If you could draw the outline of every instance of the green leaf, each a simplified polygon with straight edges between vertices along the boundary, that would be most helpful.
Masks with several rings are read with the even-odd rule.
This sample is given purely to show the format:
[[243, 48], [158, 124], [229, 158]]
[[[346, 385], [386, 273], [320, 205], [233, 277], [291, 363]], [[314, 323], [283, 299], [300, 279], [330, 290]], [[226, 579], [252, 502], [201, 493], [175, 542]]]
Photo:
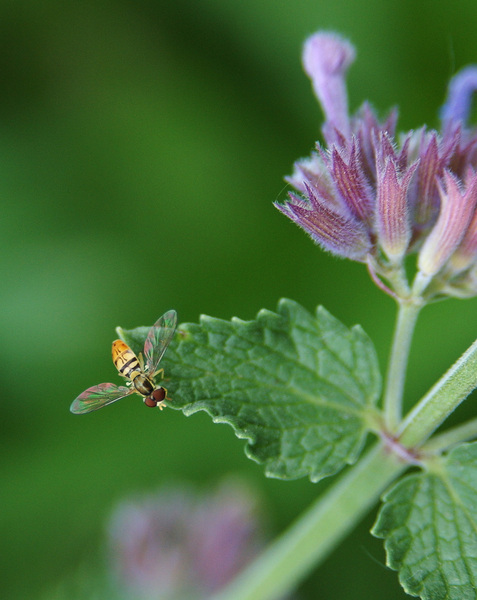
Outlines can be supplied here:
[[[369, 414], [379, 395], [381, 385], [376, 356], [372, 343], [359, 326], [348, 329], [320, 306], [314, 316], [291, 300], [281, 300], [277, 313], [262, 309], [254, 321], [243, 321], [233, 317], [231, 322], [203, 316], [198, 324], [182, 324], [160, 364], [165, 370], [165, 385], [172, 400], [168, 406], [181, 408], [187, 416], [204, 409], [216, 422], [227, 423], [232, 426], [237, 436], [247, 440], [246, 455], [264, 465], [267, 476], [286, 478], [309, 476], [313, 482], [339, 471], [345, 464], [354, 462], [364, 442]], [[147, 327], [127, 332], [120, 331], [127, 343], [139, 350], [147, 333]]]
[[428, 600], [475, 600], [477, 596], [477, 443], [461, 445], [432, 467], [432, 471], [406, 476], [387, 493], [373, 530], [373, 535], [386, 539], [387, 564], [393, 569], [398, 571], [401, 584], [409, 594]]

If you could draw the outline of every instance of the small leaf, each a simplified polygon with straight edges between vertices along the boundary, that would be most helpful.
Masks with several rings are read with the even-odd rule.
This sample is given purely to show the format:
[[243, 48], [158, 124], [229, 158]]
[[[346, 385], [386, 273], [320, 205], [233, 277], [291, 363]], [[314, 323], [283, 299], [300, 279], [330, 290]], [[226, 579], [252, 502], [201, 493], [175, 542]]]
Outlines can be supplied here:
[[[255, 321], [243, 321], [235, 318], [230, 322], [203, 315], [199, 324], [185, 324], [180, 326], [160, 365], [165, 371], [165, 385], [172, 400], [167, 405], [182, 409], [187, 416], [204, 409], [216, 422], [227, 423], [233, 427], [237, 436], [247, 440], [246, 455], [264, 465], [267, 476], [286, 478], [296, 478], [308, 475], [313, 482], [334, 473], [355, 460], [363, 445], [367, 429], [367, 418], [380, 393], [380, 378], [374, 346], [359, 326], [348, 329], [320, 306], [315, 317], [291, 300], [281, 300], [277, 313], [262, 309]], [[148, 328], [121, 332], [126, 342], [139, 351]]]
[[407, 593], [428, 600], [475, 600], [477, 596], [477, 443], [462, 445], [455, 449], [430, 472], [406, 476], [385, 495], [384, 502], [372, 532], [375, 536], [386, 539], [387, 565], [398, 571], [401, 584]]

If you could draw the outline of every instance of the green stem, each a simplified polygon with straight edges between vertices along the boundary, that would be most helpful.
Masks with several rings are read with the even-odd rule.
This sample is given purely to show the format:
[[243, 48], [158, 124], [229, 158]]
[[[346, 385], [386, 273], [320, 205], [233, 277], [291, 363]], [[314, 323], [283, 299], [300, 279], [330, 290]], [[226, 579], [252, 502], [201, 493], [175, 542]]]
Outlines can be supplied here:
[[438, 435], [434, 436], [424, 445], [423, 450], [425, 452], [433, 452], [445, 450], [462, 443], [477, 438], [477, 417], [457, 426], [449, 429]]
[[408, 465], [400, 461], [378, 443], [351, 469], [341, 476], [337, 482], [329, 487], [309, 509], [249, 567], [224, 590], [211, 600], [273, 600], [284, 595], [295, 587], [301, 578], [321, 561], [327, 557], [329, 553], [358, 522], [377, 501], [386, 488]]
[[403, 397], [406, 371], [412, 338], [417, 318], [422, 305], [420, 300], [400, 300], [392, 347], [389, 359], [384, 400], [384, 413], [386, 426], [391, 433], [396, 429], [402, 417], [402, 401]]
[[404, 420], [400, 429], [400, 443], [407, 447], [412, 447], [424, 442], [477, 386], [477, 340], [469, 348], [417, 404], [408, 414]]

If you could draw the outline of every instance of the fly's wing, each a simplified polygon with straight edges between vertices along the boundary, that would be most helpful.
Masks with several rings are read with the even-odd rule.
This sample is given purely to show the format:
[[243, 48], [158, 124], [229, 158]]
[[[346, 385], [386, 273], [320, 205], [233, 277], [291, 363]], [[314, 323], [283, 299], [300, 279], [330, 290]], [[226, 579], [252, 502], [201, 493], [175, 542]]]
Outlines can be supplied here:
[[160, 317], [153, 327], [150, 330], [146, 339], [144, 347], [144, 354], [146, 361], [146, 365], [149, 375], [154, 375], [158, 365], [174, 334], [177, 324], [177, 316], [176, 311], [170, 310]]
[[103, 407], [133, 393], [135, 390], [124, 386], [120, 386], [110, 383], [103, 383], [89, 388], [77, 397], [73, 402], [69, 410], [75, 414], [84, 414], [98, 409]]

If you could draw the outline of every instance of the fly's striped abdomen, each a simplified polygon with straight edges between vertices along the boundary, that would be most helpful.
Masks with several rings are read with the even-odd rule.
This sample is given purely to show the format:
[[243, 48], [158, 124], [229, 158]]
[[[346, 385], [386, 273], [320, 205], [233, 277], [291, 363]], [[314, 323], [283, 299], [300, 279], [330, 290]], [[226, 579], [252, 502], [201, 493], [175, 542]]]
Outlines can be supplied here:
[[112, 349], [112, 356], [113, 362], [120, 374], [128, 379], [133, 380], [142, 373], [142, 370], [138, 359], [134, 352], [130, 348], [130, 347], [121, 340], [117, 340], [113, 342]]

